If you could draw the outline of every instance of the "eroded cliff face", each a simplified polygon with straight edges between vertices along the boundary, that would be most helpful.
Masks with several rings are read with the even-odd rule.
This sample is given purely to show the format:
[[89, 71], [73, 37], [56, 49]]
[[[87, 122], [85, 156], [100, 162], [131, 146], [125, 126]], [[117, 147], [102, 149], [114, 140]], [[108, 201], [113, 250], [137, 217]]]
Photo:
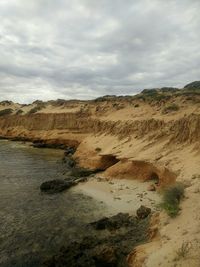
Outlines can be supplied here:
[[104, 173], [108, 177], [139, 179], [146, 180], [154, 173], [158, 174], [160, 186], [165, 186], [175, 181], [177, 176], [180, 175], [180, 166], [175, 165], [168, 156], [176, 150], [180, 150], [182, 146], [186, 147], [188, 146], [198, 153], [199, 149], [200, 131], [200, 114], [185, 114], [181, 117], [176, 115], [176, 111], [171, 118], [160, 114], [160, 117], [145, 118], [144, 113], [133, 118], [133, 120], [121, 120], [120, 116], [113, 120], [113, 115], [116, 111], [111, 110], [111, 117], [102, 115], [96, 116], [90, 112], [81, 112], [81, 111], [62, 113], [42, 113], [4, 116], [0, 117], [0, 135], [4, 137], [13, 138], [23, 138], [31, 141], [36, 140], [43, 140], [50, 143], [63, 144], [76, 147], [77, 149], [74, 157], [81, 167], [104, 170], [109, 169]]
[[37, 137], [37, 132], [46, 131], [58, 131], [57, 135], [64, 133], [83, 134], [106, 134], [118, 137], [120, 140], [129, 137], [138, 138], [144, 138], [147, 140], [156, 142], [164, 138], [168, 139], [169, 144], [178, 143], [192, 143], [199, 142], [200, 138], [200, 114], [190, 114], [179, 119], [175, 120], [165, 121], [165, 118], [157, 119], [152, 118], [146, 120], [142, 118], [134, 121], [124, 121], [120, 120], [115, 121], [103, 120], [85, 115], [81, 115], [78, 113], [62, 113], [56, 114], [52, 113], [46, 114], [39, 113], [37, 114], [20, 116], [16, 115], [0, 117], [0, 135], [7, 137], [28, 136], [34, 132], [36, 139]]
[[[71, 106], [75, 112], [54, 112], [53, 106], [48, 113], [40, 111], [33, 114], [17, 115], [17, 114], [0, 116], [0, 136], [10, 138], [23, 138], [31, 141], [40, 139], [52, 143], [71, 145], [75, 146], [77, 150], [75, 157], [80, 166], [90, 168], [106, 169], [105, 166], [111, 166], [109, 155], [114, 157], [118, 161], [126, 159], [132, 162], [135, 161], [149, 162], [154, 164], [159, 162], [169, 169], [174, 167], [166, 155], [180, 150], [180, 147], [191, 147], [197, 154], [199, 150], [200, 130], [200, 110], [198, 113], [198, 106], [195, 107], [196, 113], [187, 110], [187, 115], [182, 109], [174, 112], [171, 112], [167, 115], [155, 110], [159, 108], [160, 104], [156, 104], [152, 105], [144, 103], [140, 103], [141, 107], [139, 111], [131, 106], [129, 101], [125, 99], [122, 107], [115, 108], [115, 102], [104, 103], [91, 103], [85, 104], [88, 109], [84, 110], [81, 103], [76, 103]], [[175, 168], [174, 172], [178, 175], [180, 170]], [[124, 119], [127, 115], [129, 111], [129, 119]], [[105, 158], [106, 154], [109, 157]]]
[[67, 139], [67, 135], [73, 134], [74, 139], [82, 139], [81, 135], [87, 136], [90, 135], [107, 135], [117, 137], [119, 141], [126, 138], [130, 138], [145, 140], [149, 143], [153, 142], [157, 143], [166, 139], [167, 144], [189, 144], [199, 142], [200, 133], [199, 129], [200, 123], [200, 93], [189, 88], [180, 90], [173, 88], [160, 88], [162, 89], [145, 90], [140, 94], [133, 96], [118, 97], [114, 96], [106, 96], [95, 100], [87, 101], [70, 100], [70, 101], [61, 100], [44, 102], [40, 101], [36, 101], [28, 105], [22, 105], [7, 101], [0, 102], [0, 135], [13, 137], [22, 136], [33, 138], [42, 138], [42, 134], [46, 140], [52, 138], [62, 140]]

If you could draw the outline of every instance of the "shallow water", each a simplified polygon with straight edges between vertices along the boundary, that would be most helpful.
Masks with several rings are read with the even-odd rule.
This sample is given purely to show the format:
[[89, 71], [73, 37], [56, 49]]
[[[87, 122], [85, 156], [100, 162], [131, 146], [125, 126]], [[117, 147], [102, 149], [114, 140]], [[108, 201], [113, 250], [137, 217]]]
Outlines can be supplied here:
[[47, 180], [58, 178], [63, 178], [61, 158], [63, 152], [59, 150], [43, 149], [39, 149], [33, 148], [28, 145], [14, 142], [4, 141], [0, 141], [0, 267], [38, 267], [45, 256], [58, 251], [60, 247], [75, 238], [79, 238], [84, 231], [84, 224], [102, 217], [106, 208], [100, 202], [96, 202], [89, 197], [76, 193], [71, 190], [58, 194], [50, 195], [41, 193], [39, 189], [40, 184]]

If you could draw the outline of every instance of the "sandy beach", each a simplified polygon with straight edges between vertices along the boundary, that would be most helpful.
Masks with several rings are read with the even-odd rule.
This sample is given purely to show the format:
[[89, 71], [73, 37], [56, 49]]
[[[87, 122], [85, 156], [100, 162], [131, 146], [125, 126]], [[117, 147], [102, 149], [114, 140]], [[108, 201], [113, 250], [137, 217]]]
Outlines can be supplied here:
[[121, 179], [107, 180], [104, 178], [96, 177], [92, 177], [88, 181], [84, 183], [80, 183], [75, 187], [71, 190], [85, 194], [99, 201], [102, 201], [108, 208], [110, 215], [115, 214], [119, 212], [127, 212], [131, 214], [135, 214], [136, 210], [142, 205], [146, 206], [152, 209], [153, 211], [157, 209], [157, 205], [161, 202], [161, 198], [160, 194], [155, 191], [148, 191], [148, 187], [153, 183], [151, 182], [143, 182], [136, 180]]

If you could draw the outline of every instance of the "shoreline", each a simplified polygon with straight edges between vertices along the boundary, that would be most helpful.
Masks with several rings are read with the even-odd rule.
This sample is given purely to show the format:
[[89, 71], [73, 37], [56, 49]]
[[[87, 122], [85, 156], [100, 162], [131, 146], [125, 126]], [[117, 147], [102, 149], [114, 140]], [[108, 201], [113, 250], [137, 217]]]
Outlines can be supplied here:
[[107, 206], [110, 216], [120, 212], [126, 212], [132, 214], [130, 215], [135, 215], [137, 209], [142, 205], [152, 209], [152, 211], [157, 211], [157, 205], [161, 202], [161, 197], [157, 191], [148, 191], [148, 187], [153, 183], [151, 182], [142, 182], [137, 180], [123, 179], [124, 180], [119, 179], [109, 180], [95, 176], [96, 177], [89, 178], [89, 180], [83, 183], [80, 183], [73, 188], [72, 187], [73, 192], [80, 192], [95, 199], [95, 200], [99, 201], [103, 203]]

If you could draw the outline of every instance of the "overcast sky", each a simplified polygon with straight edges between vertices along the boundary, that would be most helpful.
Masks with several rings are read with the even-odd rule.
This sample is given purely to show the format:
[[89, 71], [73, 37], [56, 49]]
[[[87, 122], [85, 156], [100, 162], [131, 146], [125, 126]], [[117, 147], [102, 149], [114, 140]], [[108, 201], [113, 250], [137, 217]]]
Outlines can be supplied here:
[[145, 88], [168, 86], [176, 86], [180, 87], [192, 81], [200, 79], [200, 0], [194, 0], [59, 0], [0, 0], [0, 100], [7, 99], [20, 102], [30, 102], [36, 99], [41, 99], [45, 100], [61, 98], [67, 99], [71, 98], [88, 99], [107, 94], [133, 94]]

